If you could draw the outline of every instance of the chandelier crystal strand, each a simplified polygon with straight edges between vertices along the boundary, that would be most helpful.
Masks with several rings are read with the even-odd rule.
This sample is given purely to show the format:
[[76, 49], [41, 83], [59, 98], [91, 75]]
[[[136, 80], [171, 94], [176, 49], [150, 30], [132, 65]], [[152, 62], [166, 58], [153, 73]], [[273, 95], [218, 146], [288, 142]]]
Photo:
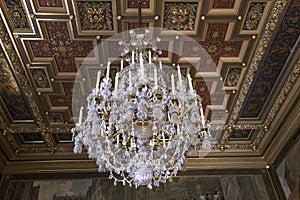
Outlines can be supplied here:
[[176, 175], [179, 170], [183, 170], [186, 158], [185, 153], [192, 147], [196, 147], [202, 144], [202, 149], [211, 149], [211, 135], [209, 131], [209, 125], [205, 122], [201, 99], [193, 90], [191, 76], [187, 75], [188, 83], [182, 77], [179, 64], [177, 68], [178, 78], [175, 88], [175, 77], [164, 72], [161, 62], [157, 65], [152, 60], [157, 60], [157, 56], [162, 53], [155, 44], [160, 40], [150, 41], [148, 28], [144, 33], [137, 33], [133, 30], [129, 31], [130, 41], [121, 41], [120, 45], [124, 48], [122, 55], [129, 64], [121, 70], [116, 75], [113, 89], [112, 80], [109, 76], [110, 62], [108, 62], [106, 77], [102, 78], [98, 74], [96, 87], [88, 97], [87, 118], [82, 122], [82, 109], [80, 113], [82, 123], [77, 123], [76, 127], [72, 129], [75, 146], [74, 153], [81, 153], [84, 145], [90, 158], [95, 159], [100, 171], [110, 171], [109, 178], [114, 180], [115, 184], [119, 182], [137, 187], [145, 184], [150, 190], [153, 186], [159, 186], [160, 182], [164, 183]]

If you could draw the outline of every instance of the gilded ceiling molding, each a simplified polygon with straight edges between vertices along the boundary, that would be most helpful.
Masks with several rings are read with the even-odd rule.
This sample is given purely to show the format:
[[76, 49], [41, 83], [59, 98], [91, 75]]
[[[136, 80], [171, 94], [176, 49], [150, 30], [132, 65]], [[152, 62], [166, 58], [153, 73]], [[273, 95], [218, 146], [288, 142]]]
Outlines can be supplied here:
[[6, 130], [4, 130], [2, 134], [3, 134], [10, 145], [16, 156], [19, 152], [19, 149], [18, 151], [19, 146], [14, 136], [13, 137], [13, 133], [11, 133]]
[[[300, 73], [300, 59], [298, 59], [298, 61], [294, 66], [280, 91], [280, 92], [275, 101], [263, 125], [260, 126], [259, 130], [255, 139], [252, 144], [239, 144], [241, 145], [233, 144], [225, 144], [225, 148], [228, 149], [247, 149], [252, 148], [250, 149], [254, 150], [253, 148], [257, 149], [257, 148], [261, 143], [261, 142], [273, 121], [275, 117], [276, 117], [278, 112], [285, 100], [290, 91], [299, 77]], [[227, 129], [225, 132], [230, 133]], [[221, 139], [224, 139], [224, 135], [223, 138]]]
[[45, 143], [47, 146], [47, 147], [52, 148], [56, 146], [56, 141], [55, 143], [54, 139], [51, 134], [46, 131], [47, 130], [42, 130], [42, 133], [41, 134]]
[[7, 121], [16, 123], [25, 121], [29, 122], [33, 122], [34, 118], [29, 108], [28, 104], [23, 95], [19, 85], [16, 80], [15, 76], [13, 73], [13, 67], [9, 61], [10, 59], [2, 45], [0, 47], [0, 73], [1, 81], [0, 90], [1, 102], [5, 105], [3, 110], [5, 114], [4, 115]]
[[7, 128], [8, 131], [12, 133], [41, 133], [44, 129], [49, 133], [64, 133], [68, 132], [70, 133], [71, 128], [69, 127], [59, 126], [48, 126], [47, 128], [39, 127], [21, 127]]
[[[241, 92], [238, 96], [228, 121], [228, 125], [233, 126], [238, 118], [247, 94], [250, 88], [256, 74], [256, 72], [268, 47], [271, 41], [272, 36], [282, 14], [287, 5], [287, 0], [277, 0], [271, 12], [270, 17], [262, 34], [256, 49], [255, 53], [248, 70], [244, 78], [244, 81], [240, 90]], [[220, 143], [222, 148], [230, 148], [234, 145], [228, 145], [224, 146], [229, 140], [231, 132], [227, 130], [225, 130]], [[243, 145], [242, 149], [243, 148], [253, 148], [253, 145]], [[260, 130], [260, 136], [263, 134]]]
[[[48, 128], [34, 127], [29, 127], [27, 128], [8, 128], [8, 131], [4, 131], [3, 135], [5, 136], [10, 145], [14, 151], [16, 156], [17, 155], [23, 153], [35, 153], [48, 152], [52, 154], [56, 152], [73, 152], [73, 146], [69, 147], [57, 147], [57, 145], [54, 138], [53, 137], [52, 133], [63, 132], [70, 132], [70, 129], [69, 129], [65, 127], [52, 127]], [[24, 147], [20, 147], [13, 136], [13, 134], [17, 134], [16, 133], [22, 134], [23, 133], [41, 133], [44, 142], [46, 146], [47, 147], [29, 147], [31, 148]]]
[[280, 108], [284, 102], [291, 89], [299, 77], [300, 73], [300, 57], [297, 62], [294, 66], [292, 70], [284, 84], [280, 91], [280, 92], [275, 101], [264, 123], [264, 124], [266, 127], [270, 127], [270, 126], [277, 114]]
[[235, 105], [229, 119], [228, 124], [232, 125], [235, 124], [236, 120], [238, 119], [239, 113], [246, 98], [246, 96], [250, 88], [256, 74], [256, 72], [268, 47], [276, 27], [283, 12], [287, 5], [288, 5], [286, 0], [278, 0], [275, 4], [271, 12], [271, 15], [257, 46], [255, 53], [248, 70], [247, 74], [246, 74], [240, 91], [242, 91], [239, 95]]
[[8, 32], [5, 26], [2, 18], [1, 17], [0, 24], [0, 39], [1, 39], [6, 51], [9, 56], [11, 63], [14, 67], [14, 71], [15, 75], [18, 79], [18, 82], [23, 86], [22, 89], [31, 108], [34, 116], [36, 120], [37, 124], [42, 124], [44, 121], [42, 117], [34, 96], [32, 88], [24, 70], [18, 54], [15, 49], [15, 45], [14, 45]]
[[9, 17], [10, 17], [12, 25], [13, 25], [14, 29], [30, 29], [30, 24], [26, 14], [26, 10], [23, 8], [22, 1], [18, 0], [13, 1], [11, 0], [4, 0], [3, 2], [7, 9]]
[[217, 163], [222, 163], [226, 165], [227, 164], [229, 165], [228, 161], [235, 162], [239, 162], [243, 163], [246, 162], [251, 163], [260, 162], [264, 162], [264, 160], [260, 157], [240, 157], [236, 156], [238, 157], [219, 157], [209, 158], [203, 157], [205, 158], [187, 158], [187, 165], [192, 164], [203, 165], [201, 164], [208, 163], [212, 163], [210, 164]]
[[255, 151], [257, 150], [257, 146], [256, 145], [251, 143], [246, 143], [238, 144], [234, 143], [236, 144], [228, 144], [218, 145], [218, 147], [221, 151], [225, 151], [225, 149], [232, 150], [248, 150], [246, 149]]
[[280, 22], [276, 28], [276, 34], [272, 35], [272, 40], [259, 66], [244, 103], [242, 109], [239, 114], [239, 120], [264, 119], [269, 110], [267, 105], [272, 104], [275, 99], [271, 98], [276, 95], [274, 90], [278, 88], [277, 84], [283, 84], [285, 80], [283, 77], [287, 76], [294, 64], [289, 64], [291, 60], [291, 55], [294, 59], [294, 49], [297, 48], [298, 43], [297, 41], [300, 34], [300, 17], [299, 13], [300, 1], [296, 0], [291, 0], [288, 7], [284, 12], [284, 16], [280, 18]]
[[4, 130], [8, 129], [8, 126], [5, 122], [1, 114], [0, 116], [0, 129]]
[[19, 153], [45, 153], [49, 152], [50, 154], [59, 153], [59, 152], [61, 153], [72, 152], [73, 150], [73, 146], [66, 147], [60, 146], [62, 147], [34, 147], [28, 148], [24, 147], [18, 148]]

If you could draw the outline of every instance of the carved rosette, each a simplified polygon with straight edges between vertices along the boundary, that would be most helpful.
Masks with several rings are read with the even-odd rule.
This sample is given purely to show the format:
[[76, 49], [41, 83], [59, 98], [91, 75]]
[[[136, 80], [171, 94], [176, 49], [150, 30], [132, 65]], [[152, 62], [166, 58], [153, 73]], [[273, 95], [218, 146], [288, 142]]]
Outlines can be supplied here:
[[167, 2], [166, 1], [165, 6], [164, 27], [165, 29], [174, 30], [184, 30], [193, 31], [195, 28], [195, 21], [197, 13], [197, 9], [198, 3], [171, 3]]
[[84, 30], [114, 30], [113, 22], [112, 3], [113, 2], [105, 1], [90, 1], [86, 2], [82, 1], [78, 1], [78, 10], [80, 14], [80, 19], [81, 29]]
[[244, 21], [243, 30], [257, 30], [258, 26], [260, 22], [261, 21], [265, 6], [266, 6], [266, 2], [251, 2], [249, 7], [245, 22]]

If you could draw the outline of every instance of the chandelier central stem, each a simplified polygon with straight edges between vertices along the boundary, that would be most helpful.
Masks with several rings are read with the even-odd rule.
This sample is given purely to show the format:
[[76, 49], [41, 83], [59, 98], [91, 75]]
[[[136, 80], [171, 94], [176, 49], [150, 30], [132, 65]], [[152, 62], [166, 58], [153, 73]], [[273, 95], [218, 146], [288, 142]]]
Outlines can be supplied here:
[[142, 5], [142, 0], [138, 0], [138, 27], [141, 31], [142, 27], [142, 7], [141, 9]]

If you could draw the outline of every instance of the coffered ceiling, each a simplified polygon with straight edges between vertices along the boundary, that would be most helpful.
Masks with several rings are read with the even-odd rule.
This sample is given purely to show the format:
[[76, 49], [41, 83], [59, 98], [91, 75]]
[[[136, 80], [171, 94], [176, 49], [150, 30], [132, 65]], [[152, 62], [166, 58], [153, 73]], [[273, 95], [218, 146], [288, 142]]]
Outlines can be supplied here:
[[[193, 76], [193, 85], [204, 101], [206, 118], [211, 121], [214, 139], [213, 150], [204, 157], [197, 153], [188, 152], [187, 168], [192, 169], [235, 168], [262, 168], [268, 164], [272, 164], [279, 153], [288, 141], [299, 134], [300, 105], [299, 101], [300, 69], [299, 43], [300, 23], [300, 2], [296, 0], [252, 0], [248, 1], [236, 0], [161, 0], [142, 0], [143, 27], [159, 27], [162, 40], [160, 45], [164, 50], [159, 59], [166, 65], [180, 64], [184, 75], [189, 71]], [[137, 0], [4, 0], [0, 2], [1, 9], [0, 32], [0, 164], [3, 173], [23, 173], [59, 171], [96, 171], [95, 161], [88, 159], [86, 154], [74, 155], [71, 131], [77, 119], [78, 109], [82, 102], [72, 102], [73, 90], [85, 97], [95, 84], [95, 72], [104, 67], [108, 60], [112, 60], [112, 74], [119, 70], [118, 66], [120, 61], [118, 41], [109, 38], [121, 32], [137, 28]], [[202, 51], [190, 41], [181, 39], [183, 34], [191, 38], [203, 47], [216, 65], [198, 59]], [[88, 64], [84, 77], [75, 78], [84, 59]], [[178, 55], [171, 52], [183, 52]]]

